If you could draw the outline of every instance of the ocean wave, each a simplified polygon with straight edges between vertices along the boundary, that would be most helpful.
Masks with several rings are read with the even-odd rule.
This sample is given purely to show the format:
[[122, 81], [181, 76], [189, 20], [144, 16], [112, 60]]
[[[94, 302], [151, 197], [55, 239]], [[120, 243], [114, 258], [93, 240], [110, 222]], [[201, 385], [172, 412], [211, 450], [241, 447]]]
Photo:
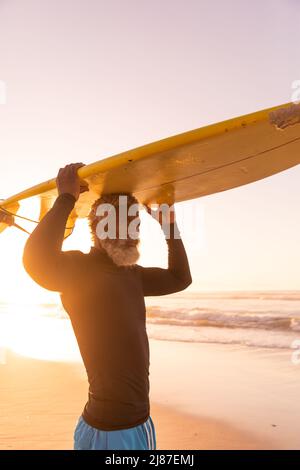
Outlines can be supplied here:
[[300, 331], [300, 316], [279, 315], [271, 312], [249, 312], [245, 311], [225, 312], [220, 310], [203, 308], [188, 308], [170, 309], [158, 307], [151, 307], [147, 306], [147, 319], [148, 323], [182, 326], [211, 327], [226, 328], [245, 328], [272, 330], [285, 330]]
[[264, 300], [287, 301], [300, 301], [300, 291], [240, 291], [202, 292], [188, 292], [172, 294], [174, 298], [199, 299], [224, 300]]
[[157, 340], [168, 341], [217, 344], [236, 346], [237, 345], [258, 348], [276, 349], [283, 350], [288, 350], [292, 352], [295, 347], [299, 348], [300, 335], [293, 331], [288, 332], [279, 330], [269, 331], [253, 329], [245, 329], [241, 328], [231, 329], [223, 329], [211, 327], [195, 328], [184, 328], [173, 325], [160, 325], [148, 323], [147, 330], [149, 338]]

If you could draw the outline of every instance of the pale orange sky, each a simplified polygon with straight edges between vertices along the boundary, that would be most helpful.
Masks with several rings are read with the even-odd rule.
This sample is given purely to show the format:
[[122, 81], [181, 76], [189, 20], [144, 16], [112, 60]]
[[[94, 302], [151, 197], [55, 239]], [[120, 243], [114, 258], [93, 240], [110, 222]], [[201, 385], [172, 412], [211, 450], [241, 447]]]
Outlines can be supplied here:
[[[0, 0], [0, 79], [7, 84], [7, 103], [0, 106], [0, 146], [1, 164], [0, 197], [5, 197], [55, 175], [59, 167], [74, 161], [91, 162], [166, 137], [218, 121], [286, 102], [291, 101], [292, 81], [300, 79], [299, 38], [300, 5], [295, 1], [195, 1], [102, 1], [56, 0], [40, 2], [36, 0]], [[280, 174], [247, 186], [197, 200], [204, 215], [203, 232], [196, 241], [184, 237], [194, 281], [190, 289], [210, 290], [261, 289], [298, 289], [300, 276], [299, 230], [300, 166]], [[13, 228], [0, 235], [0, 269], [1, 298], [18, 299], [51, 298], [25, 275], [20, 262], [25, 236]], [[159, 232], [154, 243], [146, 237], [149, 220], [144, 220], [143, 264], [166, 265], [166, 250]], [[66, 247], [88, 249], [88, 232], [78, 224], [77, 233]]]

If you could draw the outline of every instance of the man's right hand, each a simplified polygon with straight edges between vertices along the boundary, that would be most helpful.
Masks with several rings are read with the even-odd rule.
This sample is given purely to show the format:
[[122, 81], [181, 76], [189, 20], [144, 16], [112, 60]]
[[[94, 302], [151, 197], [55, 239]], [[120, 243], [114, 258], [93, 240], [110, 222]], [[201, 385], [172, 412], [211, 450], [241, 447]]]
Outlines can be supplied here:
[[78, 163], [72, 164], [67, 165], [59, 170], [56, 180], [59, 195], [66, 193], [70, 194], [74, 196], [77, 201], [81, 193], [89, 190], [88, 184], [83, 180], [79, 178], [78, 173], [78, 169], [86, 165], [82, 163]]

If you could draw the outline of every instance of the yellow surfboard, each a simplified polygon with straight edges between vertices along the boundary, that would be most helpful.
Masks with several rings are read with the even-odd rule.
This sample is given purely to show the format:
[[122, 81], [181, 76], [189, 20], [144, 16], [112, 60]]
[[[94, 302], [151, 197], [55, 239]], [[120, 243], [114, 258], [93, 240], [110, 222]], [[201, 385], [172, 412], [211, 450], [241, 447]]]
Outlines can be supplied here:
[[[300, 125], [292, 126], [287, 125], [283, 130], [279, 130], [270, 121], [270, 113], [290, 109], [292, 102], [283, 105], [270, 108], [180, 134], [139, 147], [85, 166], [78, 171], [79, 176], [88, 182], [90, 190], [81, 195], [68, 221], [66, 235], [73, 226], [77, 217], [86, 217], [94, 200], [103, 193], [120, 192], [132, 192], [141, 203], [171, 203], [192, 199], [226, 190], [250, 183], [272, 175], [292, 167], [300, 163]], [[1, 202], [0, 206], [11, 212], [17, 214], [20, 201], [30, 198], [39, 198], [40, 202], [39, 221], [52, 206], [57, 194], [55, 178], [27, 189]]]

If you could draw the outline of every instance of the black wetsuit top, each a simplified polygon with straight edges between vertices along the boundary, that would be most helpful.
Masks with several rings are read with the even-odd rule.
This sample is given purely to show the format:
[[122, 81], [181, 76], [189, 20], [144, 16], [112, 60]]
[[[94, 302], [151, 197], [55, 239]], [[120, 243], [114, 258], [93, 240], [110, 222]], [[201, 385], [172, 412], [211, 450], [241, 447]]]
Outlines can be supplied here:
[[89, 384], [88, 400], [83, 412], [83, 417], [89, 425], [102, 430], [111, 430], [124, 429], [136, 426], [146, 421], [150, 415], [149, 394], [149, 348], [146, 327], [144, 296], [155, 296], [169, 294], [185, 289], [192, 281], [185, 249], [181, 238], [174, 238], [174, 228], [178, 229], [176, 222], [170, 225], [171, 237], [167, 238], [168, 256], [168, 268], [144, 267], [137, 264], [130, 266], [117, 266], [105, 252], [93, 246], [88, 254], [78, 251], [61, 251], [67, 219], [75, 203], [75, 197], [66, 193], [59, 196], [50, 210], [44, 217], [30, 236], [25, 246], [23, 260], [25, 269], [38, 284], [47, 289], [60, 292], [63, 305], [70, 318], [87, 373]]

